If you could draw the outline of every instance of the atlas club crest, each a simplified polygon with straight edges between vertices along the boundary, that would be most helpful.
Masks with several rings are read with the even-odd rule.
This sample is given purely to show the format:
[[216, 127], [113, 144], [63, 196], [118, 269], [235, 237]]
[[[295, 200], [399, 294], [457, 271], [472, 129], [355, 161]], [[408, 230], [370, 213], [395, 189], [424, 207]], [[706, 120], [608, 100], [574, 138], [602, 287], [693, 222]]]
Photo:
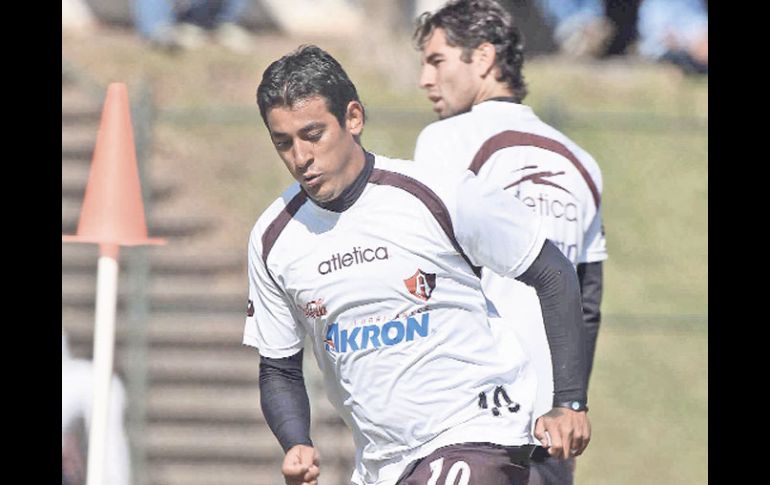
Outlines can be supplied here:
[[419, 269], [412, 276], [404, 280], [406, 287], [411, 294], [423, 300], [427, 301], [431, 296], [436, 284], [436, 274], [432, 273], [427, 273]]

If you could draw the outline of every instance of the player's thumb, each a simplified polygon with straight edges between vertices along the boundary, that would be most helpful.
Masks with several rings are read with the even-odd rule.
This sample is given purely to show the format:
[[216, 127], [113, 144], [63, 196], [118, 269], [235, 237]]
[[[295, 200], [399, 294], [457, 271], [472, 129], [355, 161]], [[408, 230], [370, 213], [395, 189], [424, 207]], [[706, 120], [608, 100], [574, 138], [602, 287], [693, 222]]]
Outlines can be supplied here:
[[541, 443], [543, 447], [547, 447], [551, 444], [548, 441], [546, 435], [546, 430], [543, 418], [541, 417], [536, 420], [534, 435]]
[[317, 466], [320, 466], [320, 455], [316, 449], [314, 447], [313, 452], [313, 464]]

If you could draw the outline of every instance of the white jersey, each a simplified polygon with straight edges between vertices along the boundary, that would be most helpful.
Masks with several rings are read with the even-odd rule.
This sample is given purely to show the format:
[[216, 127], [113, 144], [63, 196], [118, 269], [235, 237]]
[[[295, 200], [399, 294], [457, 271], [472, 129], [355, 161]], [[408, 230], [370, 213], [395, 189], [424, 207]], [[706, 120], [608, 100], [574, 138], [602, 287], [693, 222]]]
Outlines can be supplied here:
[[[592, 157], [563, 134], [540, 120], [528, 106], [510, 102], [489, 100], [476, 105], [469, 112], [429, 124], [420, 134], [417, 141], [414, 158], [418, 163], [433, 165], [435, 170], [471, 171], [487, 182], [500, 187], [511, 193], [543, 218], [547, 237], [575, 264], [601, 261], [607, 258], [600, 203], [602, 184], [600, 168]], [[537, 371], [538, 387], [534, 416], [540, 416], [551, 409], [553, 400], [553, 380], [551, 356], [545, 333], [539, 301], [534, 289], [510, 278], [504, 278], [485, 270], [482, 278], [484, 291], [505, 321], [507, 328], [513, 328], [524, 344]]]
[[508, 193], [482, 183], [472, 175], [437, 176], [411, 162], [366, 154], [375, 166], [365, 188], [353, 205], [338, 214], [318, 206], [295, 183], [260, 216], [250, 236], [248, 252], [249, 308], [243, 343], [256, 347], [265, 358], [284, 358], [301, 350], [307, 335], [325, 380], [326, 395], [353, 432], [357, 452], [353, 483], [392, 485], [410, 461], [452, 443], [475, 441], [514, 445], [531, 443], [530, 429], [536, 381], [522, 348], [512, 335], [502, 343], [493, 334], [476, 266], [484, 266], [514, 277], [527, 270], [545, 243], [540, 219]]

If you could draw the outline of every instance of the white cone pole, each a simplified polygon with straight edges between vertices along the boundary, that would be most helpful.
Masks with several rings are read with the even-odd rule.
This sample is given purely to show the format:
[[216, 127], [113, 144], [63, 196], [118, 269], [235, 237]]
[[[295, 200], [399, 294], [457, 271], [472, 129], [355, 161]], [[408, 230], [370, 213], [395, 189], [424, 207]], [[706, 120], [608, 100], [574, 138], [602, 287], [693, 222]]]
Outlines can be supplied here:
[[118, 246], [112, 246], [112, 252], [102, 247], [101, 255], [98, 261], [93, 358], [93, 396], [88, 448], [87, 485], [108, 485], [105, 481], [107, 431], [110, 397], [110, 386], [112, 382], [118, 278]]

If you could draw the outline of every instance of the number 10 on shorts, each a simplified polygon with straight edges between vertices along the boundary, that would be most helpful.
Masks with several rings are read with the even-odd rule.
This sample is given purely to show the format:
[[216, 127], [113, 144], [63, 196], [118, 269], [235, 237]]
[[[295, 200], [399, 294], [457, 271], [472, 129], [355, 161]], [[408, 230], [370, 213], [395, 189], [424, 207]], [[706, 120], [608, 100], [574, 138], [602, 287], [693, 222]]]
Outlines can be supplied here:
[[[468, 485], [470, 480], [471, 472], [469, 465], [464, 461], [459, 460], [452, 464], [442, 485]], [[441, 474], [443, 467], [444, 458], [440, 458], [433, 461], [429, 464], [431, 471], [431, 476], [425, 485], [439, 485], [438, 480]]]

